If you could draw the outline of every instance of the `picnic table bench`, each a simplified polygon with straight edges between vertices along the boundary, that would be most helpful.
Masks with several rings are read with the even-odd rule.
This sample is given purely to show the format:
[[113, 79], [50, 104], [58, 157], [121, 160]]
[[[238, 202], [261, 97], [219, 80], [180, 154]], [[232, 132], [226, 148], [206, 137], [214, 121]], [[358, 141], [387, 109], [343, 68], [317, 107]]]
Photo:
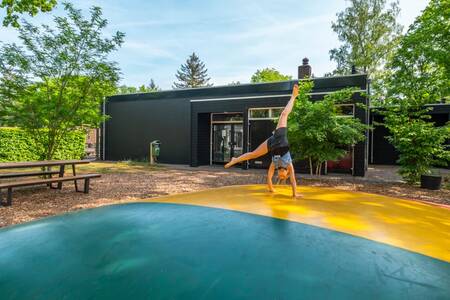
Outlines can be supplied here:
[[[87, 174], [77, 175], [75, 166], [81, 164], [87, 164], [91, 162], [88, 160], [60, 160], [58, 161], [46, 161], [28, 162], [6, 163], [0, 163], [0, 170], [9, 169], [32, 168], [38, 167], [43, 169], [38, 171], [12, 172], [0, 173], [0, 179], [26, 177], [43, 176], [43, 178], [39, 178], [27, 180], [22, 180], [0, 183], [0, 206], [4, 205], [8, 206], [12, 205], [12, 192], [14, 188], [39, 185], [46, 185], [53, 189], [53, 183], [57, 183], [56, 189], [62, 189], [62, 183], [68, 181], [74, 181], [76, 193], [77, 192], [89, 193], [90, 179], [93, 178], [97, 178], [101, 176], [100, 174]], [[66, 166], [72, 166], [72, 170], [73, 176], [64, 176]], [[78, 190], [78, 180], [84, 180], [84, 186], [83, 190]], [[6, 203], [3, 204], [2, 195], [2, 190], [7, 190]], [[52, 167], [59, 167], [59, 170], [52, 170]], [[52, 175], [58, 175], [58, 177], [52, 177]]]

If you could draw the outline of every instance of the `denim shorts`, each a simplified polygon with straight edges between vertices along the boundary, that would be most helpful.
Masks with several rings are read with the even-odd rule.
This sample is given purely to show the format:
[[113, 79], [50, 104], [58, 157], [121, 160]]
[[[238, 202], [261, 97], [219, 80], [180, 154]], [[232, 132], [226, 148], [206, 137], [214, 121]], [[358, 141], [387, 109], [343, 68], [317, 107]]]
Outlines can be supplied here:
[[272, 162], [273, 162], [276, 169], [281, 168], [285, 168], [285, 169], [292, 163], [292, 159], [289, 150], [286, 154], [282, 155], [276, 155], [272, 156]]

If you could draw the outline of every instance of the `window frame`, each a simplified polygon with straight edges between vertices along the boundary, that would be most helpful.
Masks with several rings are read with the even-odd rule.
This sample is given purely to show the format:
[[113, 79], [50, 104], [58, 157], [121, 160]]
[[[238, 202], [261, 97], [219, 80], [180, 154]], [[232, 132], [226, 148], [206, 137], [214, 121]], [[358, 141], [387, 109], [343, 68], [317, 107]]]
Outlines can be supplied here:
[[[248, 119], [249, 121], [262, 120], [276, 120], [280, 117], [278, 116], [273, 117], [273, 110], [277, 109], [284, 109], [284, 107], [256, 107], [252, 108], [249, 108], [248, 111]], [[252, 111], [256, 111], [259, 110], [267, 110], [268, 112], [268, 117], [261, 118], [257, 117], [252, 117]]]

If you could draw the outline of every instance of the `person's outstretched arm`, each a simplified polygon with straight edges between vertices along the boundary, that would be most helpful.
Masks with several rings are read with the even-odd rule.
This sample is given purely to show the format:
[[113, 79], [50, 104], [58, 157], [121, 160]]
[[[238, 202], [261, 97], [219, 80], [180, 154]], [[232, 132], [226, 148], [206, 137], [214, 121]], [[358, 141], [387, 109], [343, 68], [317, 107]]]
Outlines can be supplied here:
[[297, 192], [297, 186], [296, 181], [295, 172], [292, 162], [290, 165], [289, 163], [288, 169], [290, 176], [290, 181], [292, 188], [292, 196], [295, 197], [300, 197], [302, 196], [298, 193]]
[[271, 162], [271, 163], [268, 170], [267, 181], [268, 187], [270, 192], [274, 192], [275, 191], [273, 187], [272, 179], [275, 171], [275, 167], [273, 162]]
[[277, 129], [281, 127], [287, 127], [287, 123], [288, 117], [292, 110], [294, 106], [295, 101], [298, 95], [298, 92], [299, 88], [297, 84], [295, 84], [293, 88], [291, 97], [288, 103], [280, 115], [277, 126]]

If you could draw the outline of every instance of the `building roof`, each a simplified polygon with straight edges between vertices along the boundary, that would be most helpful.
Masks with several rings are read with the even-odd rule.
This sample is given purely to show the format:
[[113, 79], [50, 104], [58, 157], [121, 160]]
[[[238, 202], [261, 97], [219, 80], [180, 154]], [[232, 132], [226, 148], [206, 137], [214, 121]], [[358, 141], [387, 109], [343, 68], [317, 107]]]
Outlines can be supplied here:
[[[217, 97], [236, 97], [244, 95], [267, 95], [281, 93], [285, 93], [291, 90], [293, 86], [298, 80], [285, 81], [265, 83], [258, 83], [234, 85], [195, 88], [168, 90], [156, 92], [129, 94], [116, 95], [108, 97], [108, 101], [132, 101], [160, 99], [178, 99], [182, 98], [193, 99], [199, 99]], [[310, 79], [314, 82], [314, 87], [313, 92], [318, 93], [326, 93], [341, 89], [345, 87], [355, 87], [359, 89], [366, 90], [367, 86], [367, 74], [353, 74], [351, 75], [314, 78]]]

